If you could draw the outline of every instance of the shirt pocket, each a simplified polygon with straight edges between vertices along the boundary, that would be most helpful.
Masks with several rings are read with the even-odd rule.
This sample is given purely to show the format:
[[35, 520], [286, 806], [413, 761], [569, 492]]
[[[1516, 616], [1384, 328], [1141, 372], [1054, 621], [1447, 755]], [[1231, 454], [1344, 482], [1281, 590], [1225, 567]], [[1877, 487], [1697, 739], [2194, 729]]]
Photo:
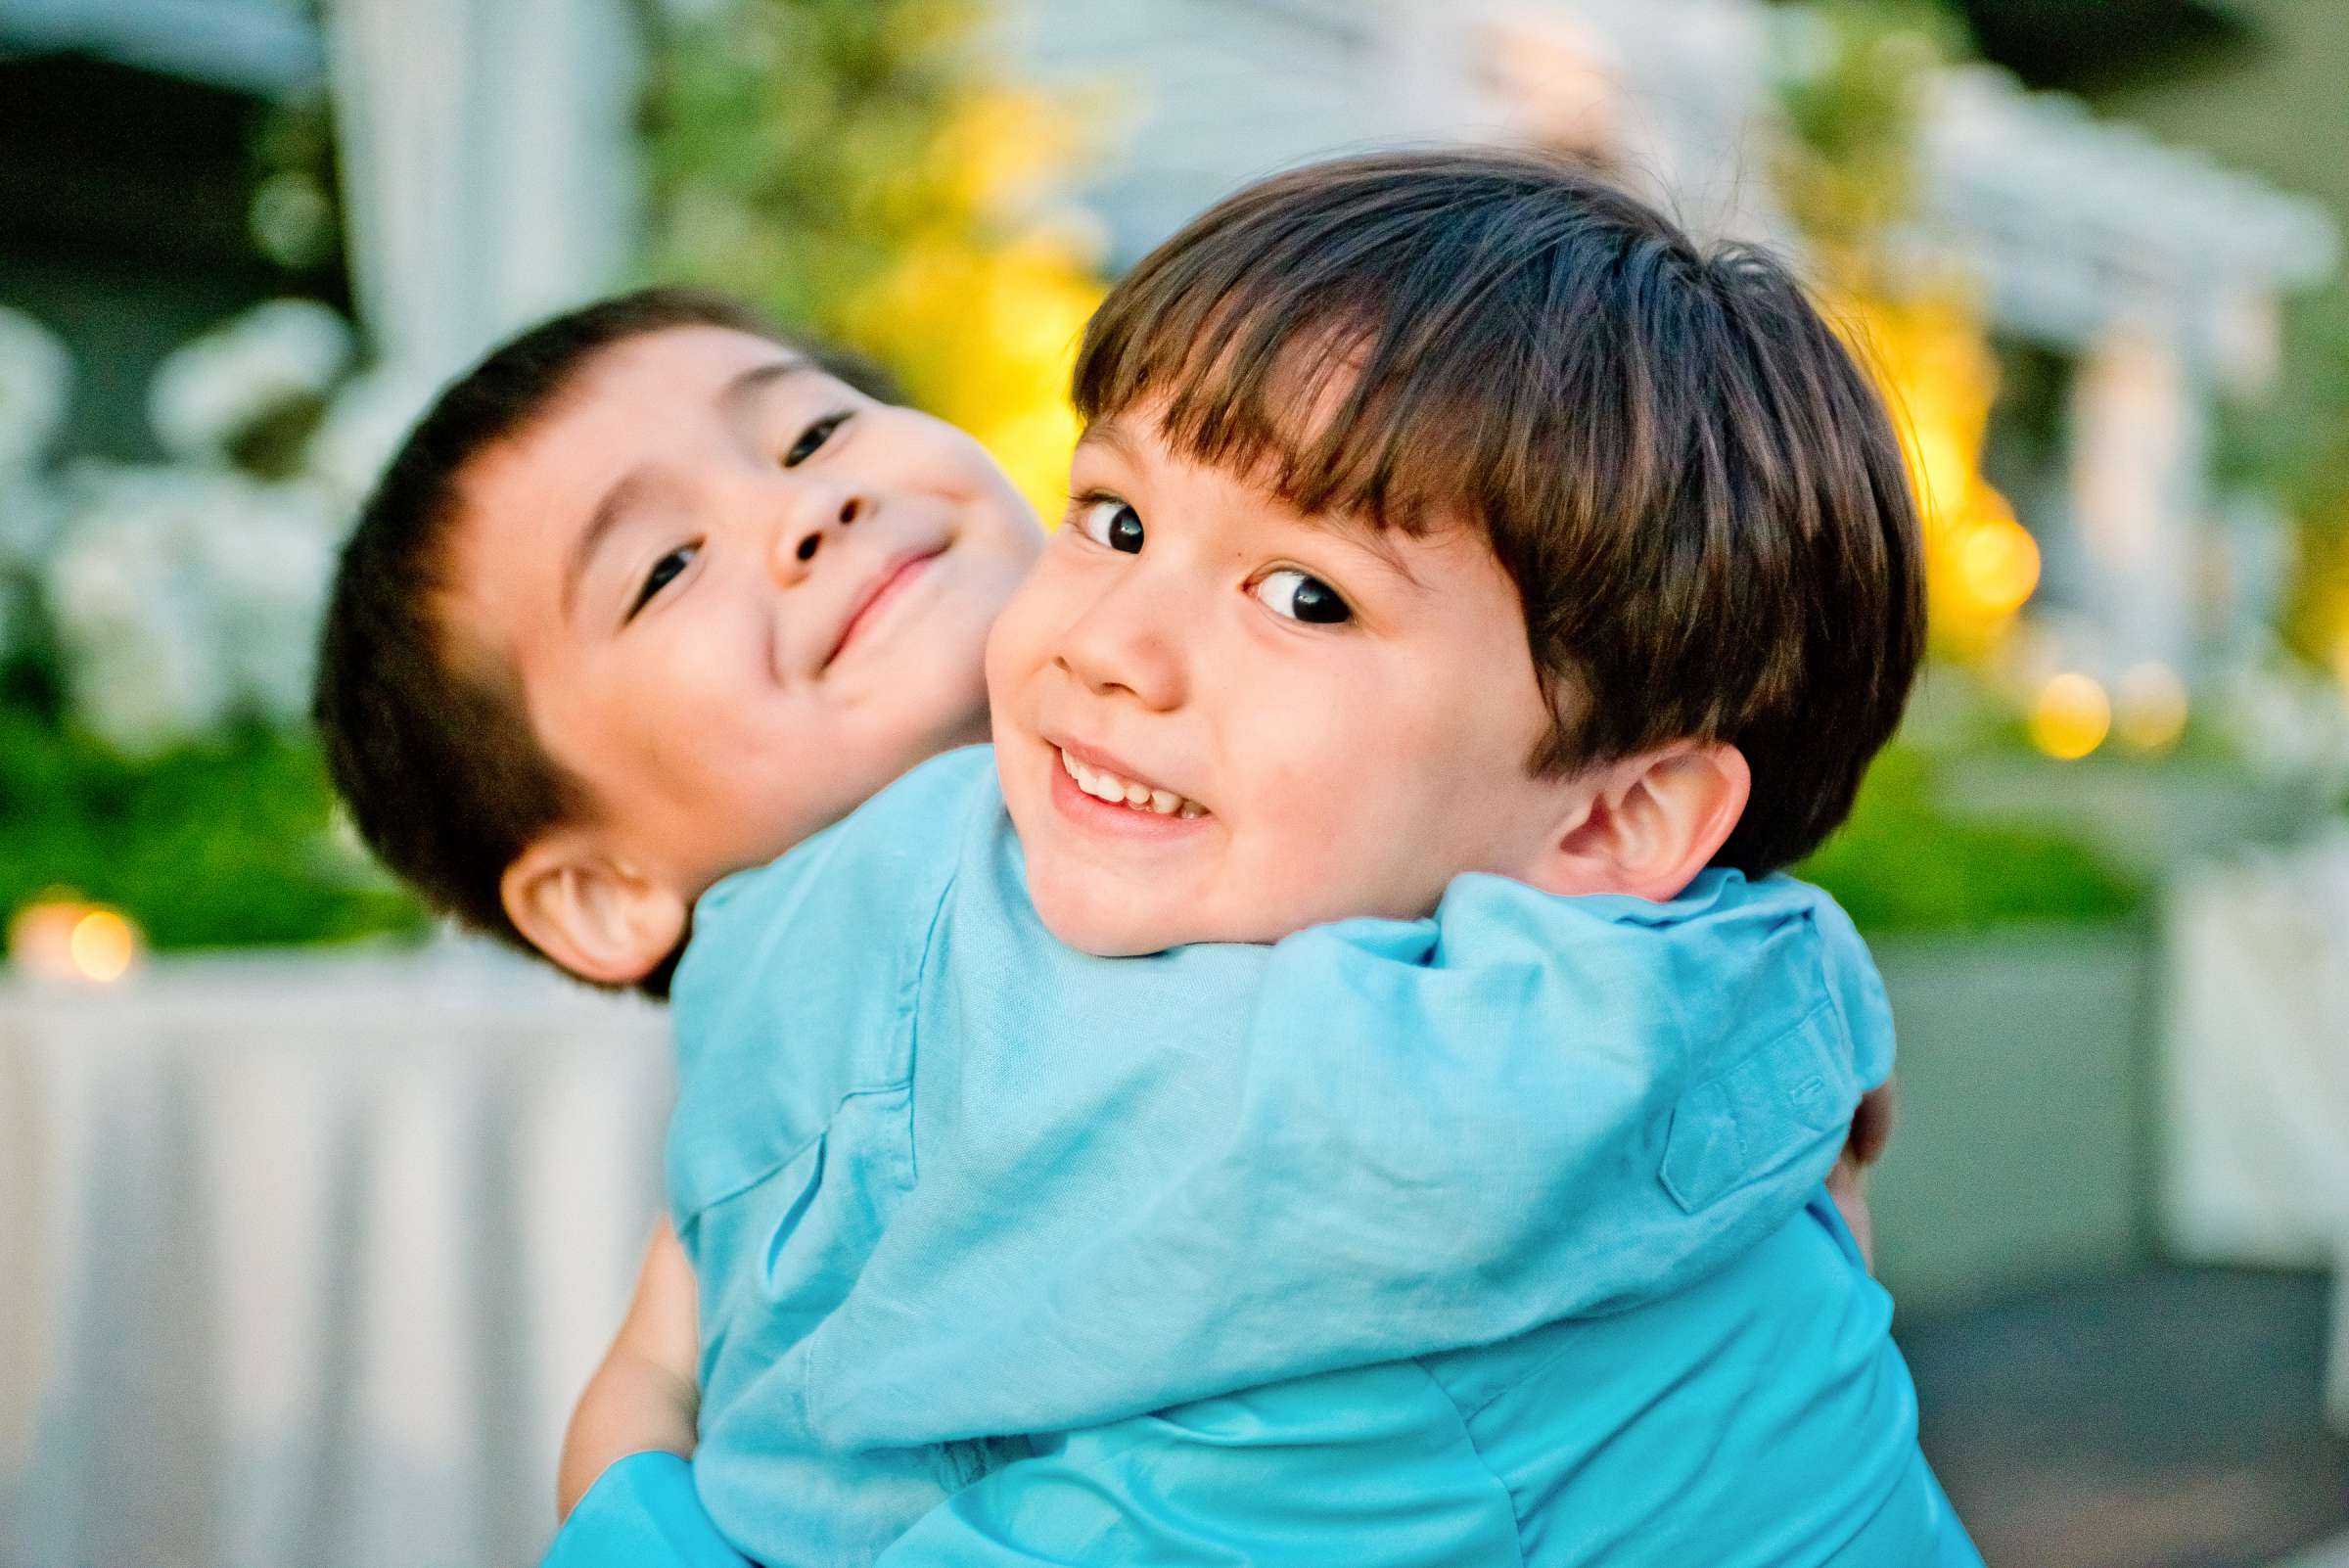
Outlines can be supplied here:
[[763, 1168], [753, 1162], [746, 1180], [681, 1221], [704, 1293], [705, 1369], [714, 1373], [728, 1363], [778, 1357], [833, 1311], [853, 1283], [914, 1178], [910, 1086], [902, 1084], [855, 1091], [844, 1097], [821, 1132]]
[[1695, 1214], [1848, 1127], [1860, 1097], [1847, 1036], [1832, 1000], [1823, 997], [1798, 1020], [1729, 1066], [1687, 1089], [1673, 1110], [1660, 1176], [1662, 1182], [1683, 1212]]

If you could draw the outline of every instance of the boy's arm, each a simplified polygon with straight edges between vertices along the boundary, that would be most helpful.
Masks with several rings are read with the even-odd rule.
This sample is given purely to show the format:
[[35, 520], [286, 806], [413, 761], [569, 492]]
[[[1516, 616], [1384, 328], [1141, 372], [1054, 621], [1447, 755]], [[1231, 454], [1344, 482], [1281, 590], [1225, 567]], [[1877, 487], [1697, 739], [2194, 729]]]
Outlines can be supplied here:
[[668, 1218], [662, 1218], [649, 1244], [628, 1311], [607, 1355], [583, 1392], [567, 1430], [557, 1477], [557, 1516], [565, 1519], [607, 1467], [628, 1454], [656, 1451], [686, 1458], [692, 1454], [696, 1438], [698, 1330], [696, 1321], [697, 1294], [692, 1270]]
[[[1494, 877], [1456, 882], [1435, 922], [1350, 922], [1295, 937], [1271, 951], [1236, 1040], [1195, 1039], [1178, 1070], [1187, 1095], [1152, 1103], [1148, 1168], [1113, 1191], [1036, 1189], [1014, 1231], [978, 1213], [984, 1193], [923, 1183], [859, 1286], [807, 1346], [809, 1411], [825, 1441], [849, 1447], [910, 1444], [1011, 1430], [1068, 1430], [1254, 1385], [1500, 1340], [1558, 1318], [1616, 1309], [1678, 1290], [1751, 1245], [1816, 1194], [1845, 1143], [1862, 1088], [1889, 1071], [1889, 1014], [1859, 939], [1825, 897], [1792, 882], [1726, 885], [1715, 904], [1671, 913], [1628, 899], [1558, 899]], [[1063, 1047], [1035, 1039], [1009, 1048], [1046, 1059]], [[1018, 1128], [990, 1122], [990, 1134], [1016, 1142]]]
[[632, 1302], [613, 1346], [583, 1394], [567, 1432], [558, 1479], [558, 1516], [563, 1522], [543, 1568], [752, 1568], [719, 1533], [697, 1498], [688, 1461], [695, 1443], [697, 1329], [697, 1291], [689, 1263], [666, 1216], [649, 1244]]

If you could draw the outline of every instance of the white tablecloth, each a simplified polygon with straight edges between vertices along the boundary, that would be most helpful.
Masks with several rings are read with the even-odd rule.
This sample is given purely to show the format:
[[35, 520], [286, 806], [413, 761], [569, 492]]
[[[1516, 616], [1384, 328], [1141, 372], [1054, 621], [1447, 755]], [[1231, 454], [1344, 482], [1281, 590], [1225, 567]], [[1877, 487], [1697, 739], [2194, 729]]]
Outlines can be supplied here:
[[2166, 1221], [2172, 1242], [2190, 1257], [2280, 1266], [2328, 1264], [2349, 1234], [2349, 834], [2338, 834], [2297, 850], [2203, 870], [2179, 881], [2169, 901]]
[[448, 945], [419, 954], [180, 961], [97, 992], [0, 982], [0, 1564], [25, 1568], [352, 1568], [532, 1561], [551, 1532], [553, 1464], [567, 1409], [614, 1326], [660, 1194], [658, 1148], [671, 1091], [663, 1014], [643, 1003], [593, 994], [500, 955]]
[[2349, 830], [2336, 829], [2307, 845], [2204, 869], [2180, 880], [2169, 899], [2164, 1095], [2164, 1224], [2171, 1247], [2188, 1257], [2219, 1263], [2334, 1268], [2337, 1291], [2327, 1399], [2334, 1426], [2349, 1432]]

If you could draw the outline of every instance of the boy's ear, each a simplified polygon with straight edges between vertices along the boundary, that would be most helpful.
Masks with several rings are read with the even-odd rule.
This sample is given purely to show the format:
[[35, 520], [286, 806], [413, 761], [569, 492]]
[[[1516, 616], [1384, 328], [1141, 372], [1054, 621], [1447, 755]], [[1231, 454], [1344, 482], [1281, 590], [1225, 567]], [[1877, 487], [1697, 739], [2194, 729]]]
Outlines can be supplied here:
[[690, 914], [688, 902], [673, 889], [576, 835], [558, 832], [528, 847], [501, 876], [500, 895], [506, 913], [526, 940], [564, 968], [584, 979], [612, 985], [631, 985], [653, 972], [682, 942]]
[[1568, 894], [1618, 893], [1663, 901], [1676, 897], [1705, 868], [1740, 819], [1751, 790], [1750, 768], [1741, 752], [1725, 743], [1682, 742], [1594, 767], [1581, 778], [1576, 807], [1563, 822], [1547, 853], [1548, 865], [1529, 880], [1549, 891]]

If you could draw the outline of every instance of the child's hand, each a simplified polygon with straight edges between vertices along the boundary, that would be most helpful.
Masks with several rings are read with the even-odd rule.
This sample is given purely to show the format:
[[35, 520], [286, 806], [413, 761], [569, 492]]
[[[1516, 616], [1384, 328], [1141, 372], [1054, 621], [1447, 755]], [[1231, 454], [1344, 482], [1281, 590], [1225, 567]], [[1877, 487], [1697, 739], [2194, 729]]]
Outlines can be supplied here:
[[1865, 1195], [1867, 1169], [1880, 1158], [1891, 1134], [1894, 1113], [1894, 1089], [1889, 1081], [1864, 1096], [1855, 1114], [1845, 1150], [1827, 1178], [1829, 1192], [1872, 1270], [1872, 1220]]
[[696, 1285], [691, 1268], [666, 1217], [648, 1246], [632, 1301], [610, 1351], [584, 1390], [567, 1430], [558, 1475], [558, 1520], [566, 1517], [606, 1467], [632, 1453], [658, 1450], [690, 1457], [696, 1440], [698, 1334]]

